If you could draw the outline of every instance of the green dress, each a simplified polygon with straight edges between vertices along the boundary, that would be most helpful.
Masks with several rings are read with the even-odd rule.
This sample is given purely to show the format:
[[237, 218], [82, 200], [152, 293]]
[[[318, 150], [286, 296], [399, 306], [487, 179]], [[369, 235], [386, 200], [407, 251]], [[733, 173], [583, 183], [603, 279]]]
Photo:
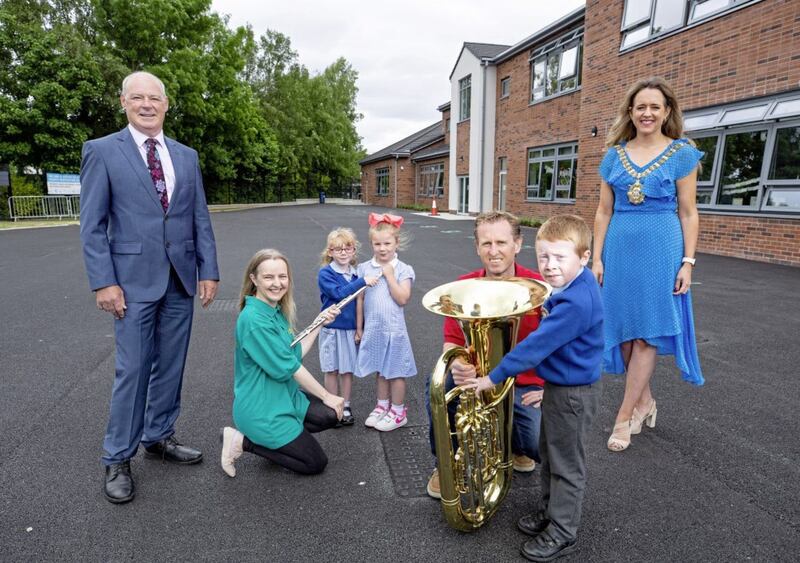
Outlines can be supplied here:
[[301, 434], [309, 401], [293, 377], [301, 365], [302, 351], [301, 346], [290, 347], [293, 336], [287, 321], [278, 307], [274, 307], [249, 295], [237, 321], [235, 336], [233, 419], [237, 428], [252, 442], [270, 449], [277, 449], [289, 443]]

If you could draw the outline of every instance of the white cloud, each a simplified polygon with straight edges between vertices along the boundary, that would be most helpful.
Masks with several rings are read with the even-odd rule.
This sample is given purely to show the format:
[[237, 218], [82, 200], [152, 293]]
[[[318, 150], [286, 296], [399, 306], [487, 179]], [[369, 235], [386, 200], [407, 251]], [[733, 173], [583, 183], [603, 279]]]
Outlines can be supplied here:
[[244, 0], [213, 0], [212, 9], [221, 14], [229, 14], [231, 27], [250, 23], [257, 37], [271, 29], [287, 35], [302, 64], [314, 72], [319, 72], [340, 57], [344, 57], [359, 72], [357, 108], [365, 117], [356, 125], [368, 152], [374, 152], [426, 126], [440, 118], [436, 107], [449, 100], [449, 75], [464, 42], [479, 42], [512, 45], [585, 4], [582, 0], [563, 0], [556, 2], [513, 0], [461, 0], [382, 2], [378, 0], [339, 0], [334, 2], [320, 0], [266, 1]]

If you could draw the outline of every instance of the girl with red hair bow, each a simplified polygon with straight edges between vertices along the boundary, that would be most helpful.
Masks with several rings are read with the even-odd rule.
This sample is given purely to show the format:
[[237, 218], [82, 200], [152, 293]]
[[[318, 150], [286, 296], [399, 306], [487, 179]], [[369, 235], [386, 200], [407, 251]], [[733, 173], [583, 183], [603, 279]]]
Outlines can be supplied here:
[[369, 237], [373, 252], [373, 258], [358, 265], [357, 274], [361, 278], [381, 276], [377, 284], [358, 297], [357, 307], [356, 340], [360, 344], [355, 375], [361, 377], [377, 373], [377, 405], [365, 421], [365, 425], [381, 431], [390, 431], [408, 424], [405, 404], [406, 378], [414, 376], [417, 372], [409, 337], [405, 323], [403, 307], [409, 302], [415, 274], [412, 267], [398, 259], [397, 250], [405, 248], [408, 238], [407, 232], [401, 231], [404, 217], [388, 214], [371, 213], [369, 217]]

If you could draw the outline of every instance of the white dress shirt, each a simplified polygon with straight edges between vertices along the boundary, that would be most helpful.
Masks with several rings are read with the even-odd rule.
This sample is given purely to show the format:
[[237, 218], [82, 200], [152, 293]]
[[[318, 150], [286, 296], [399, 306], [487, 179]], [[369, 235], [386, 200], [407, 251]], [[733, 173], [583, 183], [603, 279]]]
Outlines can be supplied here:
[[[163, 130], [154, 137], [156, 140], [156, 149], [160, 159], [164, 173], [168, 200], [171, 201], [175, 186], [175, 171], [164, 139]], [[145, 164], [147, 167], [147, 148], [145, 144], [150, 137], [139, 131], [129, 123], [128, 128], [131, 134]]]

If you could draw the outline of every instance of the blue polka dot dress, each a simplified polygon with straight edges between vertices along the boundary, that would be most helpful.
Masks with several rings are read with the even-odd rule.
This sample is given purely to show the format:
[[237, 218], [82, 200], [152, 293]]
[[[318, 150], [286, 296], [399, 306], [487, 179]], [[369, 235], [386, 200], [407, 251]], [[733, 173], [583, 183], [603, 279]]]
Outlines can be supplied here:
[[[365, 290], [364, 299], [364, 322], [362, 339], [359, 346], [355, 376], [364, 377], [376, 372], [388, 379], [400, 377], [413, 377], [417, 372], [414, 357], [405, 321], [403, 308], [395, 302], [391, 295], [385, 278], [381, 277], [376, 285]], [[395, 278], [399, 283], [409, 278], [413, 286], [415, 274], [411, 266], [396, 259], [394, 263]], [[358, 265], [357, 274], [360, 278], [379, 275], [382, 269], [373, 259]]]
[[703, 153], [691, 146], [685, 138], [673, 141], [656, 159], [642, 167], [630, 162], [635, 172], [641, 172], [672, 149], [677, 148], [662, 165], [641, 180], [644, 201], [637, 205], [630, 202], [627, 193], [635, 179], [625, 170], [615, 147], [610, 148], [600, 165], [601, 178], [611, 187], [614, 194], [613, 214], [605, 238], [602, 255], [604, 270], [602, 293], [604, 305], [604, 331], [605, 339], [604, 370], [610, 373], [621, 374], [625, 371], [620, 344], [635, 339], [643, 339], [657, 348], [658, 355], [673, 355], [685, 381], [701, 386], [704, 382], [697, 351], [690, 292], [684, 295], [673, 295], [674, 284], [684, 253], [682, 229], [677, 212], [677, 192], [676, 181], [686, 176], [696, 168]]

